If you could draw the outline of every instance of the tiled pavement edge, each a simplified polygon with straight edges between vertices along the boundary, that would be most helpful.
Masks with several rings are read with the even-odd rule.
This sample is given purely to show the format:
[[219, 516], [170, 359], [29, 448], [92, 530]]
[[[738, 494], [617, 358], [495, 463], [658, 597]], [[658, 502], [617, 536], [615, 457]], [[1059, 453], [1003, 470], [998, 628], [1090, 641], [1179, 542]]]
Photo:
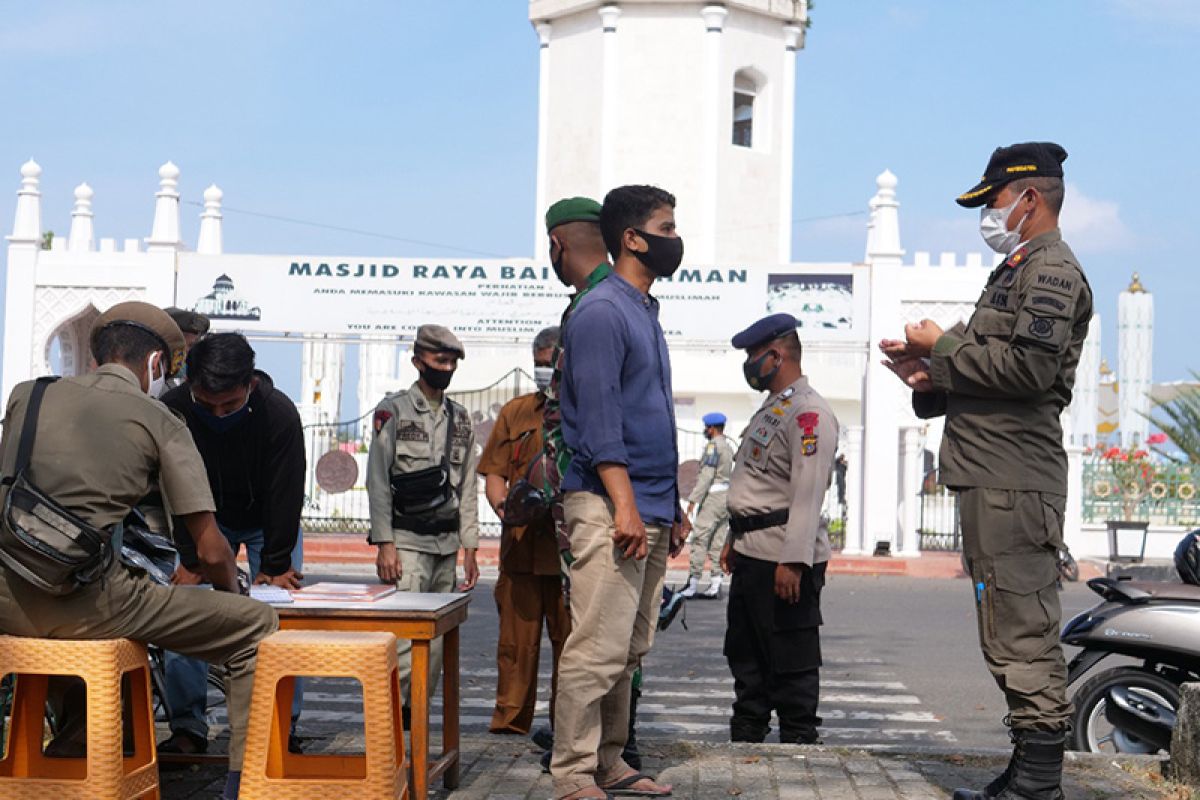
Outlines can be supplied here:
[[[944, 800], [956, 786], [981, 786], [1005, 766], [1005, 756], [883, 753], [839, 748], [774, 745], [707, 745], [649, 740], [644, 745], [646, 771], [674, 785], [674, 798], [690, 800]], [[437, 800], [545, 800], [553, 797], [548, 775], [541, 774], [536, 749], [524, 738], [485, 736], [463, 739], [464, 760], [461, 787], [451, 793], [439, 788], [430, 795]], [[1125, 759], [1119, 764], [1108, 758], [1072, 757], [1067, 762], [1065, 792], [1069, 800], [1174, 800], [1189, 797], [1158, 779], [1159, 763], [1146, 759]], [[207, 767], [197, 770], [163, 773], [163, 800], [208, 800], [218, 796], [224, 775], [218, 767]], [[356, 737], [341, 735], [321, 743], [343, 752], [354, 749]]]

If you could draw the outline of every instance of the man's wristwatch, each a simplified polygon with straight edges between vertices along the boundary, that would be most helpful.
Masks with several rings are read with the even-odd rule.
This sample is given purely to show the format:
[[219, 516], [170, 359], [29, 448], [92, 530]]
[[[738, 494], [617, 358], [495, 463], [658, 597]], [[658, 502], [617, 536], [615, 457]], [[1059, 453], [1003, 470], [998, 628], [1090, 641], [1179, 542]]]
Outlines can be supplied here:
[[249, 596], [251, 583], [250, 576], [244, 571], [239, 568], [236, 571], [236, 581], [238, 593], [243, 596]]

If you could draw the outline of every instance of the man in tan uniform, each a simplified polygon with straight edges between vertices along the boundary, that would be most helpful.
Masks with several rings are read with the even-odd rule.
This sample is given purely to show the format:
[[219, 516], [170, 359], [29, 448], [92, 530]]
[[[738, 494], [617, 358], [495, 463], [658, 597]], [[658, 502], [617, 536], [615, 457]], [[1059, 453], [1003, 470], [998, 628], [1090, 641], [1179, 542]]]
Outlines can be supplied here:
[[[160, 388], [183, 360], [183, 335], [165, 312], [142, 302], [120, 303], [100, 316], [92, 330], [91, 347], [99, 368], [90, 375], [67, 378], [48, 386], [42, 403], [28, 477], [46, 494], [96, 528], [112, 530], [159, 481], [171, 507], [193, 537], [204, 574], [219, 591], [160, 586], [114, 559], [102, 581], [94, 581], [62, 597], [46, 594], [5, 567], [0, 568], [0, 631], [10, 635], [70, 639], [131, 638], [228, 667], [228, 705], [231, 733], [227, 798], [237, 796], [257, 644], [278, 627], [275, 611], [265, 604], [239, 596], [233, 554], [217, 526], [205, 468], [186, 425], [146, 394]], [[33, 382], [17, 385], [8, 401], [0, 452], [4, 481], [0, 489], [0, 502], [5, 498], [16, 464], [17, 447]]]
[[750, 386], [769, 395], [742, 436], [728, 496], [731, 533], [721, 558], [732, 576], [724, 651], [736, 683], [731, 726], [732, 741], [763, 742], [773, 710], [779, 719], [781, 743], [817, 743], [821, 623], [820, 598], [831, 548], [819, 514], [831, 477], [839, 427], [832, 410], [801, 373], [801, 349], [794, 316], [777, 313], [759, 321], [733, 338], [733, 347], [748, 351], [743, 373]]
[[501, 409], [477, 467], [484, 479], [487, 499], [503, 522], [500, 547], [500, 570], [494, 593], [500, 622], [497, 650], [497, 700], [489, 729], [493, 733], [528, 734], [534, 717], [542, 630], [545, 619], [552, 648], [551, 687], [549, 718], [553, 720], [558, 678], [558, 661], [571, 626], [564, 600], [559, 554], [553, 520], [541, 490], [543, 481], [530, 473], [539, 467], [542, 456], [542, 427], [546, 397], [542, 389], [550, 383], [553, 353], [558, 344], [559, 328], [543, 329], [534, 340], [533, 351], [538, 391], [513, 399]]
[[719, 599], [723, 580], [720, 558], [728, 533], [728, 512], [726, 497], [734, 461], [734, 454], [724, 433], [726, 418], [724, 414], [714, 412], [703, 416], [704, 433], [708, 441], [701, 458], [697, 481], [689, 497], [687, 516], [694, 520], [690, 549], [689, 582], [681, 594], [688, 599], [695, 597], [706, 559], [711, 560], [710, 584], [701, 597]]
[[[474, 432], [466, 408], [444, 396], [460, 359], [466, 357], [463, 345], [451, 331], [439, 325], [421, 325], [414, 342], [412, 362], [420, 377], [408, 390], [387, 395], [376, 408], [373, 421], [374, 433], [369, 450], [367, 480], [371, 525], [369, 542], [378, 547], [377, 574], [381, 581], [395, 583], [399, 590], [415, 592], [454, 592], [458, 551], [462, 547], [465, 579], [459, 588], [468, 591], [477, 583], [478, 506]], [[407, 703], [411, 666], [411, 641], [399, 640], [402, 691]], [[442, 645], [440, 637], [432, 643], [430, 668], [435, 686], [442, 669]]]
[[892, 369], [913, 389], [913, 408], [919, 417], [947, 416], [940, 456], [941, 481], [958, 492], [966, 556], [974, 584], [980, 641], [985, 661], [1006, 698], [1015, 753], [1006, 771], [981, 791], [958, 790], [957, 800], [1056, 800], [1061, 797], [1061, 767], [1071, 708], [1066, 695], [1067, 670], [1059, 640], [1061, 609], [1056, 587], [1058, 551], [1065, 548], [1062, 529], [1067, 487], [1067, 462], [1059, 416], [1071, 399], [1075, 372], [1092, 313], [1092, 293], [1076, 257], [1062, 239], [1057, 224], [1064, 193], [1062, 164], [1067, 152], [1056, 143], [1032, 142], [995, 149], [979, 184], [956, 200], [963, 207], [981, 207], [981, 233], [989, 246], [1007, 257], [992, 273], [965, 329], [946, 332], [929, 319], [906, 327], [906, 341], [886, 340], [880, 343]]

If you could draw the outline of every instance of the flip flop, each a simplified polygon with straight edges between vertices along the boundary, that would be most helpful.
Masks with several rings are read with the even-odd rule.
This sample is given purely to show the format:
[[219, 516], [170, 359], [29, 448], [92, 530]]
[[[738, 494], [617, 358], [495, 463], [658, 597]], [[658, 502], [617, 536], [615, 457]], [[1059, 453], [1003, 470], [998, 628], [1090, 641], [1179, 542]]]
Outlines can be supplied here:
[[636, 783], [643, 780], [648, 780], [657, 785], [655, 779], [650, 775], [640, 772], [635, 772], [612, 783], [599, 787], [614, 797], [668, 797], [673, 795], [670, 787], [663, 790], [633, 788]]

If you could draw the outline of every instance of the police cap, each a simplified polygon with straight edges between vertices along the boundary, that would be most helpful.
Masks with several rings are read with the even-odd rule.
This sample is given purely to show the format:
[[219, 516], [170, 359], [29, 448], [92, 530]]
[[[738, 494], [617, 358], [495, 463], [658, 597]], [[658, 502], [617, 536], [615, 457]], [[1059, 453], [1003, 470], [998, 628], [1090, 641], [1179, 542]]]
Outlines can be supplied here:
[[789, 333], [794, 332], [798, 324], [794, 316], [786, 313], [777, 313], [759, 320], [734, 336], [732, 340], [732, 346], [736, 349], [751, 350], [762, 344], [775, 340]]
[[594, 199], [583, 197], [572, 197], [559, 200], [550, 206], [546, 213], [545, 218], [547, 233], [559, 226], [570, 222], [585, 221], [600, 224], [601, 204]]
[[465, 358], [465, 348], [459, 339], [446, 327], [434, 324], [425, 324], [418, 328], [414, 346], [418, 349], [434, 352], [452, 352], [460, 358]]
[[723, 413], [718, 412], [714, 412], [703, 415], [702, 421], [706, 427], [713, 426], [724, 426], [728, 420]]
[[983, 176], [978, 184], [957, 198], [956, 202], [961, 206], [971, 208], [985, 205], [1008, 183], [1020, 179], [1034, 177], [1063, 177], [1062, 165], [1068, 154], [1060, 145], [1050, 142], [1026, 142], [998, 148], [992, 153]]
[[210, 326], [210, 320], [204, 315], [194, 311], [173, 306], [163, 309], [175, 322], [183, 333], [202, 336], [208, 333]]
[[100, 331], [115, 325], [124, 325], [139, 328], [154, 336], [163, 349], [169, 356], [169, 361], [166, 365], [167, 378], [177, 373], [184, 361], [185, 351], [185, 342], [183, 334], [176, 322], [163, 310], [148, 303], [137, 301], [129, 301], [116, 304], [100, 315], [93, 324], [90, 335], [90, 340], [94, 349], [95, 338]]

